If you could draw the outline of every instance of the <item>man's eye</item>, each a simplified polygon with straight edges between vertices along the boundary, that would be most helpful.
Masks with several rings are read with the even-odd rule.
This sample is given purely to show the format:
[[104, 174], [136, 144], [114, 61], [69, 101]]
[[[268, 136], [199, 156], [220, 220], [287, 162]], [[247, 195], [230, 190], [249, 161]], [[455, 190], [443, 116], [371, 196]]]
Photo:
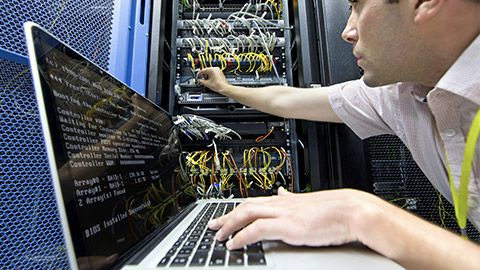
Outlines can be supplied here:
[[352, 10], [355, 5], [358, 1], [359, 0], [349, 0], [349, 10]]

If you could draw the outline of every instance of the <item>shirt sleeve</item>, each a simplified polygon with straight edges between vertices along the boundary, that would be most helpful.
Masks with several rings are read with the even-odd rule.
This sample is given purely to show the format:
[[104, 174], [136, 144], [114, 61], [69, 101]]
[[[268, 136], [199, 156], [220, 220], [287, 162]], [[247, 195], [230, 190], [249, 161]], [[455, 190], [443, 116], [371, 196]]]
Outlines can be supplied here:
[[372, 88], [367, 86], [362, 79], [351, 81], [331, 86], [328, 90], [328, 98], [333, 110], [342, 121], [348, 126], [362, 139], [377, 135], [388, 134], [395, 134], [394, 130], [397, 130], [396, 126], [395, 116], [398, 109], [398, 88], [396, 84], [385, 86]]

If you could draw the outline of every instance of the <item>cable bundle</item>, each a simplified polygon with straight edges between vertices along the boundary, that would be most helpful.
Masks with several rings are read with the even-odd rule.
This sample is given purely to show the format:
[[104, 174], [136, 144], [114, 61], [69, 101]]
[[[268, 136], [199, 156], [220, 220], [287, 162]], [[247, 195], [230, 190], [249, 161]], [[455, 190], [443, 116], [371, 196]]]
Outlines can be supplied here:
[[[254, 10], [256, 16], [260, 10], [267, 10], [271, 14], [271, 18], [275, 18], [274, 13], [275, 12], [277, 18], [279, 19], [282, 12], [282, 0], [263, 0], [265, 1], [257, 0], [251, 0], [242, 7], [241, 11], [248, 12]], [[185, 8], [193, 9], [192, 17], [195, 18], [195, 12], [198, 10], [203, 10], [198, 0], [183, 0], [183, 4]], [[228, 0], [219, 0], [218, 5], [219, 9], [224, 9], [224, 3]]]
[[[288, 186], [284, 173], [291, 173], [292, 167], [289, 156], [283, 148], [271, 147], [262, 148], [256, 147], [243, 150], [243, 155], [240, 161], [238, 154], [235, 159], [234, 153], [228, 150], [221, 152], [206, 150], [186, 153], [186, 161], [187, 173], [198, 194], [203, 197], [222, 197], [226, 191], [230, 191], [234, 186], [230, 181], [233, 175], [238, 181], [238, 187], [243, 197], [248, 196], [248, 189], [255, 185], [264, 191], [271, 190], [278, 180], [283, 186]], [[293, 181], [290, 186], [293, 188]], [[288, 166], [285, 165], [288, 160]]]
[[221, 125], [217, 124], [211, 120], [200, 116], [187, 114], [176, 116], [175, 125], [179, 128], [180, 132], [186, 135], [192, 142], [194, 138], [198, 140], [205, 140], [216, 139], [223, 140], [227, 139], [231, 140], [232, 136], [227, 135], [232, 133], [240, 139], [242, 138], [238, 133], [231, 129]]

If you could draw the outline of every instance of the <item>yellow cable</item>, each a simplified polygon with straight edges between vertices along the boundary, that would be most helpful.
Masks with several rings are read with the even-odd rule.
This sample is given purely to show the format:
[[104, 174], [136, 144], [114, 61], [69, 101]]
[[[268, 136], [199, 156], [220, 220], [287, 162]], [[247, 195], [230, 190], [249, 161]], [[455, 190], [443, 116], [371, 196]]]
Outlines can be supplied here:
[[199, 59], [201, 66], [202, 69], [206, 68], [206, 65], [204, 65], [203, 56], [202, 54], [199, 54]]
[[223, 65], [221, 66], [223, 66], [222, 71], [226, 69], [227, 67], [227, 61], [221, 54], [220, 56], [222, 60]]
[[55, 19], [52, 23], [49, 29], [50, 30], [51, 30], [53, 26], [54, 26], [57, 21], [57, 20], [60, 16], [60, 15], [64, 9], [65, 7], [65, 0], [63, 2], [63, 4], [60, 11], [58, 13]]
[[195, 63], [193, 58], [191, 54], [189, 53], [188, 52], [187, 56], [191, 62], [193, 70], [195, 70]]

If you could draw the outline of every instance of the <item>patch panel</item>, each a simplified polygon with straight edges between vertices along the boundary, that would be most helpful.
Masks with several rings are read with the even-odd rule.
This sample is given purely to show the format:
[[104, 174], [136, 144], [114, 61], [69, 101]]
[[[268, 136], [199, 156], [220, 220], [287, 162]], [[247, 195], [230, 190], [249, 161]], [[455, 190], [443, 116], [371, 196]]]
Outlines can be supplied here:
[[[282, 15], [288, 13], [287, 6], [281, 0], [233, 1], [192, 1], [178, 2], [176, 21], [171, 23], [175, 26], [175, 40], [172, 46], [177, 52], [176, 58], [172, 66], [176, 67], [175, 85], [177, 86], [175, 93], [179, 104], [226, 103], [234, 103], [234, 101], [221, 98], [214, 98], [217, 94], [210, 91], [199, 84], [196, 79], [196, 74], [201, 68], [216, 66], [221, 68], [231, 84], [254, 87], [278, 84], [289, 84], [288, 66], [292, 64], [286, 48], [289, 46], [290, 30], [288, 19]], [[199, 93], [211, 93], [206, 95]], [[197, 98], [192, 99], [191, 95]]]

